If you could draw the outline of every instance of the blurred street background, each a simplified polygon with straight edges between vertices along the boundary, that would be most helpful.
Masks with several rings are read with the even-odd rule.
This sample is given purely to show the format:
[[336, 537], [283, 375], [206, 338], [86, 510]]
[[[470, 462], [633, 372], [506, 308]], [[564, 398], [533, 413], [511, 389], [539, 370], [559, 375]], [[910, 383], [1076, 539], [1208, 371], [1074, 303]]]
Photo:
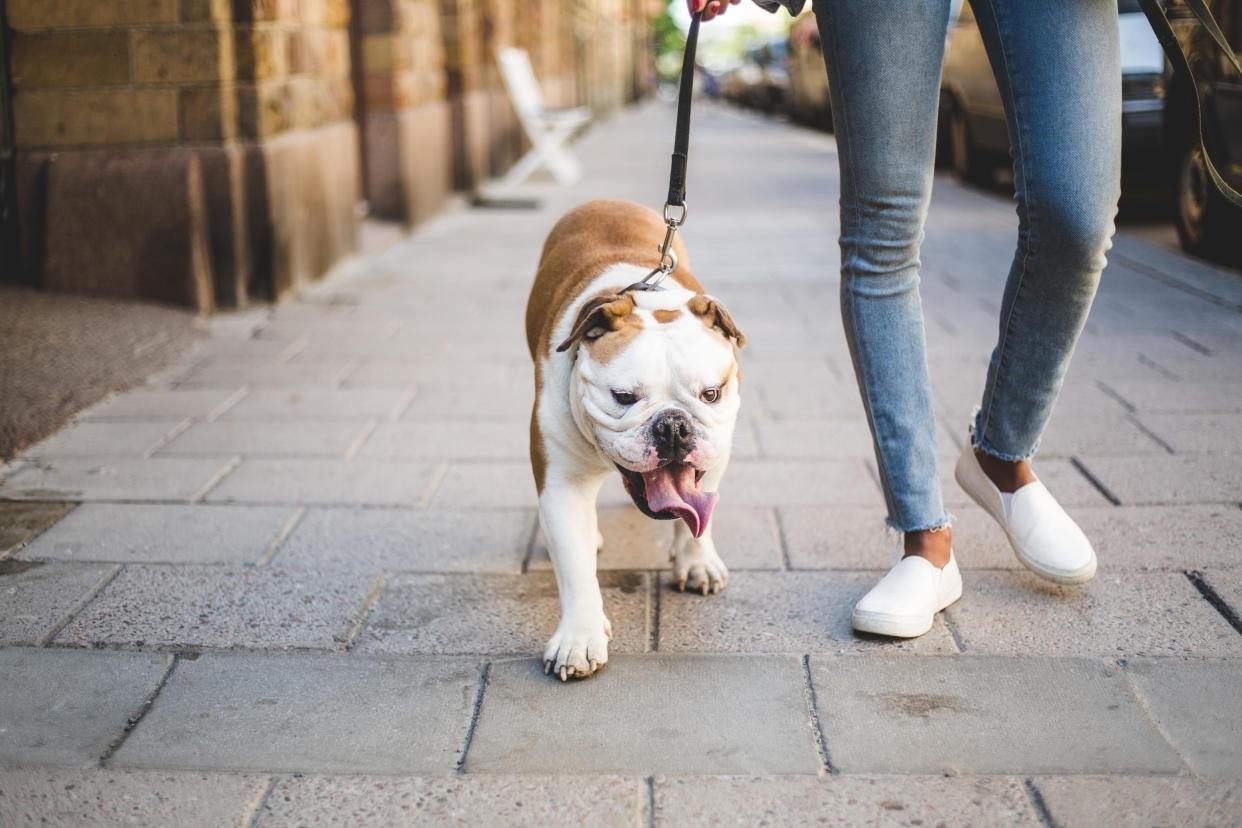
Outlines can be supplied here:
[[[514, 165], [532, 146], [497, 58], [506, 49], [526, 55], [546, 108], [576, 108], [597, 122], [639, 101], [673, 98], [688, 17], [683, 5], [659, 0], [593, 0], [578, 2], [496, 0], [5, 0], [0, 59], [0, 374], [9, 403], [0, 412], [0, 458], [50, 433], [83, 406], [165, 364], [200, 335], [203, 315], [288, 299], [358, 255], [375, 251], [461, 202], [510, 197]], [[1121, 0], [1125, 162], [1121, 225], [1128, 231], [1229, 267], [1242, 265], [1238, 212], [1212, 191], [1194, 135], [1193, 86], [1172, 74], [1135, 0]], [[700, 97], [830, 133], [833, 120], [818, 35], [810, 9], [794, 20], [744, 3], [703, 29], [696, 89]], [[1005, 196], [1011, 183], [1004, 116], [970, 8], [956, 4], [942, 84], [938, 164], [972, 186]], [[1207, 140], [1227, 181], [1242, 186], [1242, 99], [1236, 74], [1176, 2], [1169, 12], [1199, 74]], [[1233, 43], [1242, 38], [1238, 0], [1216, 0], [1213, 9]], [[81, 366], [93, 352], [107, 356], [86, 372]]]
[[[693, 270], [744, 330], [742, 420], [715, 518], [730, 586], [712, 599], [673, 591], [667, 571], [668, 524], [643, 519], [614, 480], [601, 494], [601, 587], [617, 635], [599, 676], [562, 685], [537, 662], [559, 612], [525, 451], [533, 382], [521, 322], [543, 237], [566, 208], [591, 198], [625, 198], [659, 208], [666, 191], [685, 10], [638, 0], [352, 0], [5, 0], [0, 352], [0, 824], [290, 825], [295, 824], [804, 824], [1239, 825], [1242, 803], [1242, 297], [1237, 218], [1204, 188], [1202, 164], [1186, 137], [1186, 95], [1126, 0], [1119, 5], [1127, 50], [1125, 197], [1107, 272], [1035, 469], [1095, 541], [1101, 573], [1085, 587], [1052, 587], [1021, 569], [998, 530], [953, 483], [949, 470], [982, 387], [1017, 226], [995, 100], [967, 7], [951, 29], [942, 96], [941, 157], [923, 252], [923, 296], [945, 484], [966, 591], [923, 638], [898, 642], [852, 633], [849, 610], [892, 562], [878, 478], [838, 312], [837, 152], [814, 25], [741, 5], [704, 29], [692, 132], [685, 235]], [[548, 105], [591, 119], [529, 176], [519, 162], [533, 146], [498, 56], [522, 49]], [[1230, 177], [1242, 171], [1235, 78], [1220, 60], [1203, 70], [1212, 146]], [[1212, 4], [1232, 41], [1242, 40], [1239, 2]], [[1179, 34], [1194, 49], [1199, 32], [1179, 17]]]

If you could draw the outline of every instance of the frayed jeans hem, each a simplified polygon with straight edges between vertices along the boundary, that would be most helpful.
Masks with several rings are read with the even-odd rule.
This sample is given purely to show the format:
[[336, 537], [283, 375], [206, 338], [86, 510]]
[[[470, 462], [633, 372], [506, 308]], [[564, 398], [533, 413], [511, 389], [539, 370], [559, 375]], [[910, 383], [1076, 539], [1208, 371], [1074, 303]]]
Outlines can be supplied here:
[[991, 457], [1007, 462], [1021, 462], [1031, 460], [1035, 455], [1039, 446], [1039, 439], [1028, 453], [1020, 454], [1014, 454], [1001, 451], [990, 445], [980, 437], [982, 413], [981, 407], [976, 406], [969, 431], [971, 446], [980, 450]]
[[1030, 452], [1019, 455], [1010, 454], [997, 450], [976, 437], [972, 441], [972, 448], [976, 448], [993, 458], [1008, 462], [1021, 462], [1031, 460], [1035, 455], [1038, 447], [1038, 443]]
[[885, 517], [885, 523], [888, 528], [900, 534], [924, 531], [936, 532], [945, 530], [950, 528], [955, 520], [955, 516], [947, 512], [939, 520], [923, 525], [916, 525], [910, 528], [903, 527], [891, 517]]

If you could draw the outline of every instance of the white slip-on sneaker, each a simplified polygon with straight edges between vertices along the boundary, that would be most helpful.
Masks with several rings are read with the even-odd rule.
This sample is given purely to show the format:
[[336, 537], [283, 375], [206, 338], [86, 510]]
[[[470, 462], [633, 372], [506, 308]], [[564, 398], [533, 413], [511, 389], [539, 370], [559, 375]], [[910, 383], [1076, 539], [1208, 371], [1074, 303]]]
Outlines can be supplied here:
[[1091, 542], [1039, 480], [1023, 486], [1013, 493], [1007, 510], [1001, 493], [984, 472], [976, 457], [972, 443], [968, 441], [956, 464], [955, 477], [962, 489], [995, 520], [1005, 532], [1018, 560], [1029, 569], [1044, 578], [1060, 584], [1077, 584], [1090, 580], [1096, 572], [1097, 560]]
[[944, 568], [938, 568], [922, 557], [908, 556], [899, 561], [855, 606], [850, 620], [854, 629], [863, 632], [895, 637], [910, 638], [922, 635], [931, 628], [935, 614], [959, 599], [962, 592], [961, 574], [954, 556], [950, 551], [950, 559]]

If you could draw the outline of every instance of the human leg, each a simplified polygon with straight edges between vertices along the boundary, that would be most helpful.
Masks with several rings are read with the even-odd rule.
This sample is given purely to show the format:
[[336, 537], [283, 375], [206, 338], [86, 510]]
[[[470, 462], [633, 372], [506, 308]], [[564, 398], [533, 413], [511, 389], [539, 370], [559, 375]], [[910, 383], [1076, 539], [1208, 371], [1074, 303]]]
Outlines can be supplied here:
[[1121, 81], [1116, 3], [1112, 0], [1066, 0], [1032, 3], [1021, 0], [975, 0], [973, 5], [1004, 102], [1011, 142], [1019, 220], [1018, 244], [1003, 295], [997, 344], [990, 363], [982, 403], [975, 421], [975, 443], [988, 454], [1011, 463], [1031, 459], [1050, 416], [1096, 292], [1113, 230], [1120, 183]]
[[949, 540], [948, 523], [939, 486], [934, 414], [926, 361], [922, 306], [918, 291], [919, 246], [931, 190], [939, 77], [949, 2], [821, 2], [815, 5], [829, 78], [841, 171], [841, 310], [856, 374], [872, 433], [891, 527], [906, 533], [910, 552], [947, 559]]
[[982, 402], [973, 426], [973, 441], [959, 461], [956, 476], [963, 486], [1003, 527], [1020, 561], [1042, 576], [1061, 583], [1077, 583], [1093, 577], [1097, 562], [1089, 541], [1033, 474], [1030, 462], [1058, 395], [1076, 343], [1086, 321], [1105, 262], [1120, 188], [1120, 76], [1117, 11], [1112, 0], [1072, 0], [1034, 4], [1013, 0], [976, 0], [973, 5], [1005, 105], [1010, 137], [1019, 220], [1019, 242], [1003, 296], [997, 346], [993, 352]]
[[961, 596], [961, 578], [951, 551], [951, 535], [940, 489], [934, 413], [927, 365], [922, 306], [918, 290], [919, 247], [931, 191], [939, 78], [949, 3], [918, 0], [871, 2], [821, 0], [815, 5], [829, 78], [841, 171], [841, 308], [847, 338], [874, 444], [891, 527], [903, 532], [906, 556], [856, 605], [851, 619], [856, 630], [900, 637], [918, 636], [930, 629], [935, 613]]

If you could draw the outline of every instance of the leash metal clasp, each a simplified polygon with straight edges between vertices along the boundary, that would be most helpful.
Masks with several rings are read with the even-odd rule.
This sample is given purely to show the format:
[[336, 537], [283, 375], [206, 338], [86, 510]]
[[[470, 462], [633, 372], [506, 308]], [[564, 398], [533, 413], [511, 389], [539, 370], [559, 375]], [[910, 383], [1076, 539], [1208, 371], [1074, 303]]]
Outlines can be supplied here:
[[[625, 288], [623, 293], [633, 290], [662, 290], [661, 284], [669, 275], [677, 269], [679, 262], [672, 245], [678, 228], [683, 224], [688, 213], [686, 204], [672, 205], [665, 203], [663, 215], [667, 228], [663, 241], [659, 248], [660, 257], [659, 264], [641, 280]], [[680, 215], [673, 215], [671, 211], [677, 207], [681, 209]]]

